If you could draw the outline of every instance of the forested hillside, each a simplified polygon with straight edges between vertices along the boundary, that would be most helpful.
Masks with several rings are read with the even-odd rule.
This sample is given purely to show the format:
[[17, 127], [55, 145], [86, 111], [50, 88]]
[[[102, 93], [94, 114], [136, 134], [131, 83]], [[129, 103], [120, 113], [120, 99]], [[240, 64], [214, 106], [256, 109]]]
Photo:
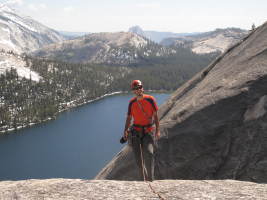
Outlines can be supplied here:
[[73, 64], [62, 62], [32, 58], [25, 55], [23, 59], [27, 62], [25, 66], [38, 73], [42, 77], [39, 82], [24, 78], [19, 77], [15, 69], [10, 70], [0, 76], [0, 131], [4, 132], [9, 129], [27, 126], [33, 123], [38, 123], [55, 117], [61, 111], [87, 102], [102, 96], [106, 94], [121, 91], [129, 92], [129, 83], [134, 79], [139, 79], [143, 81], [146, 90], [173, 90], [179, 87], [185, 81], [211, 62], [216, 55], [215, 54], [205, 55], [197, 55], [186, 49], [179, 49], [175, 55], [163, 58], [155, 58], [146, 60], [139, 65], [127, 67], [115, 66], [106, 66], [94, 64]]

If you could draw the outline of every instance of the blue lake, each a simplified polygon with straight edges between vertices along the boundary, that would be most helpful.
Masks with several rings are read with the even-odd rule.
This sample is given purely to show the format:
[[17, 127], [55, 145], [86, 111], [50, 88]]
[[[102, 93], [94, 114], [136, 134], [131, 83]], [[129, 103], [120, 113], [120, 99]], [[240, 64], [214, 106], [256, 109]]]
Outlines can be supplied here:
[[[0, 156], [1, 160], [0, 169], [0, 180], [46, 179], [49, 178], [70, 178], [93, 179], [100, 170], [121, 150], [122, 145], [118, 142], [123, 132], [126, 114], [129, 100], [133, 95], [119, 95], [111, 96], [65, 112], [60, 114], [57, 119], [9, 134], [0, 135]], [[159, 105], [168, 98], [169, 94], [150, 94], [155, 97]]]

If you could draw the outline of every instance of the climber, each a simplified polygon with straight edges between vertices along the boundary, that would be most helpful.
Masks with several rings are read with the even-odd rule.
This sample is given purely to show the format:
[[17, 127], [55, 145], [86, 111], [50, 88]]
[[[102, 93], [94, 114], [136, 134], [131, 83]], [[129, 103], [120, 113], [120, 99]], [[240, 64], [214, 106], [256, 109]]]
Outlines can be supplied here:
[[[121, 144], [122, 143], [128, 140], [128, 142], [132, 148], [134, 153], [135, 159], [139, 169], [140, 180], [149, 181], [154, 181], [154, 153], [155, 149], [154, 136], [156, 140], [160, 138], [159, 121], [157, 112], [158, 108], [154, 97], [146, 94], [144, 94], [143, 86], [140, 80], [134, 80], [131, 84], [131, 88], [135, 96], [130, 100], [128, 108], [128, 112], [126, 121], [125, 125], [124, 134], [121, 140]], [[133, 118], [133, 123], [131, 122]]]

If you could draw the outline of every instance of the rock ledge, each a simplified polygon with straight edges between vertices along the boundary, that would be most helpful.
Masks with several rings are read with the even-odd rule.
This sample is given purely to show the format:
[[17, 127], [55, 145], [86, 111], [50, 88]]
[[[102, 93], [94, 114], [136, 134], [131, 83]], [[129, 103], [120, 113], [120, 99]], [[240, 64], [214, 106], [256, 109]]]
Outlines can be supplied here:
[[[95, 180], [67, 179], [53, 179], [39, 180], [31, 179], [33, 180], [13, 181], [4, 181], [0, 182], [0, 199], [23, 199], [27, 200], [44, 199], [70, 200], [71, 199], [92, 199], [96, 200], [101, 199], [124, 199], [144, 199], [155, 200], [160, 198], [156, 194], [152, 192], [148, 184], [144, 182], [130, 181]], [[161, 195], [164, 199], [173, 200], [181, 199], [182, 200], [205, 199], [247, 199], [267, 199], [267, 185], [233, 180], [158, 180], [150, 183], [154, 190]]]

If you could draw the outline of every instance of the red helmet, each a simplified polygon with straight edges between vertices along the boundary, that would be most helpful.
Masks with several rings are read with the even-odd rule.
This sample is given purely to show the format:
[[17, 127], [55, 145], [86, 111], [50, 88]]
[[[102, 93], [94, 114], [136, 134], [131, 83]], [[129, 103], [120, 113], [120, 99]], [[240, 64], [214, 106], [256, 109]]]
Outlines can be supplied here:
[[131, 89], [133, 89], [137, 87], [142, 86], [142, 82], [139, 80], [133, 80], [131, 84]]

